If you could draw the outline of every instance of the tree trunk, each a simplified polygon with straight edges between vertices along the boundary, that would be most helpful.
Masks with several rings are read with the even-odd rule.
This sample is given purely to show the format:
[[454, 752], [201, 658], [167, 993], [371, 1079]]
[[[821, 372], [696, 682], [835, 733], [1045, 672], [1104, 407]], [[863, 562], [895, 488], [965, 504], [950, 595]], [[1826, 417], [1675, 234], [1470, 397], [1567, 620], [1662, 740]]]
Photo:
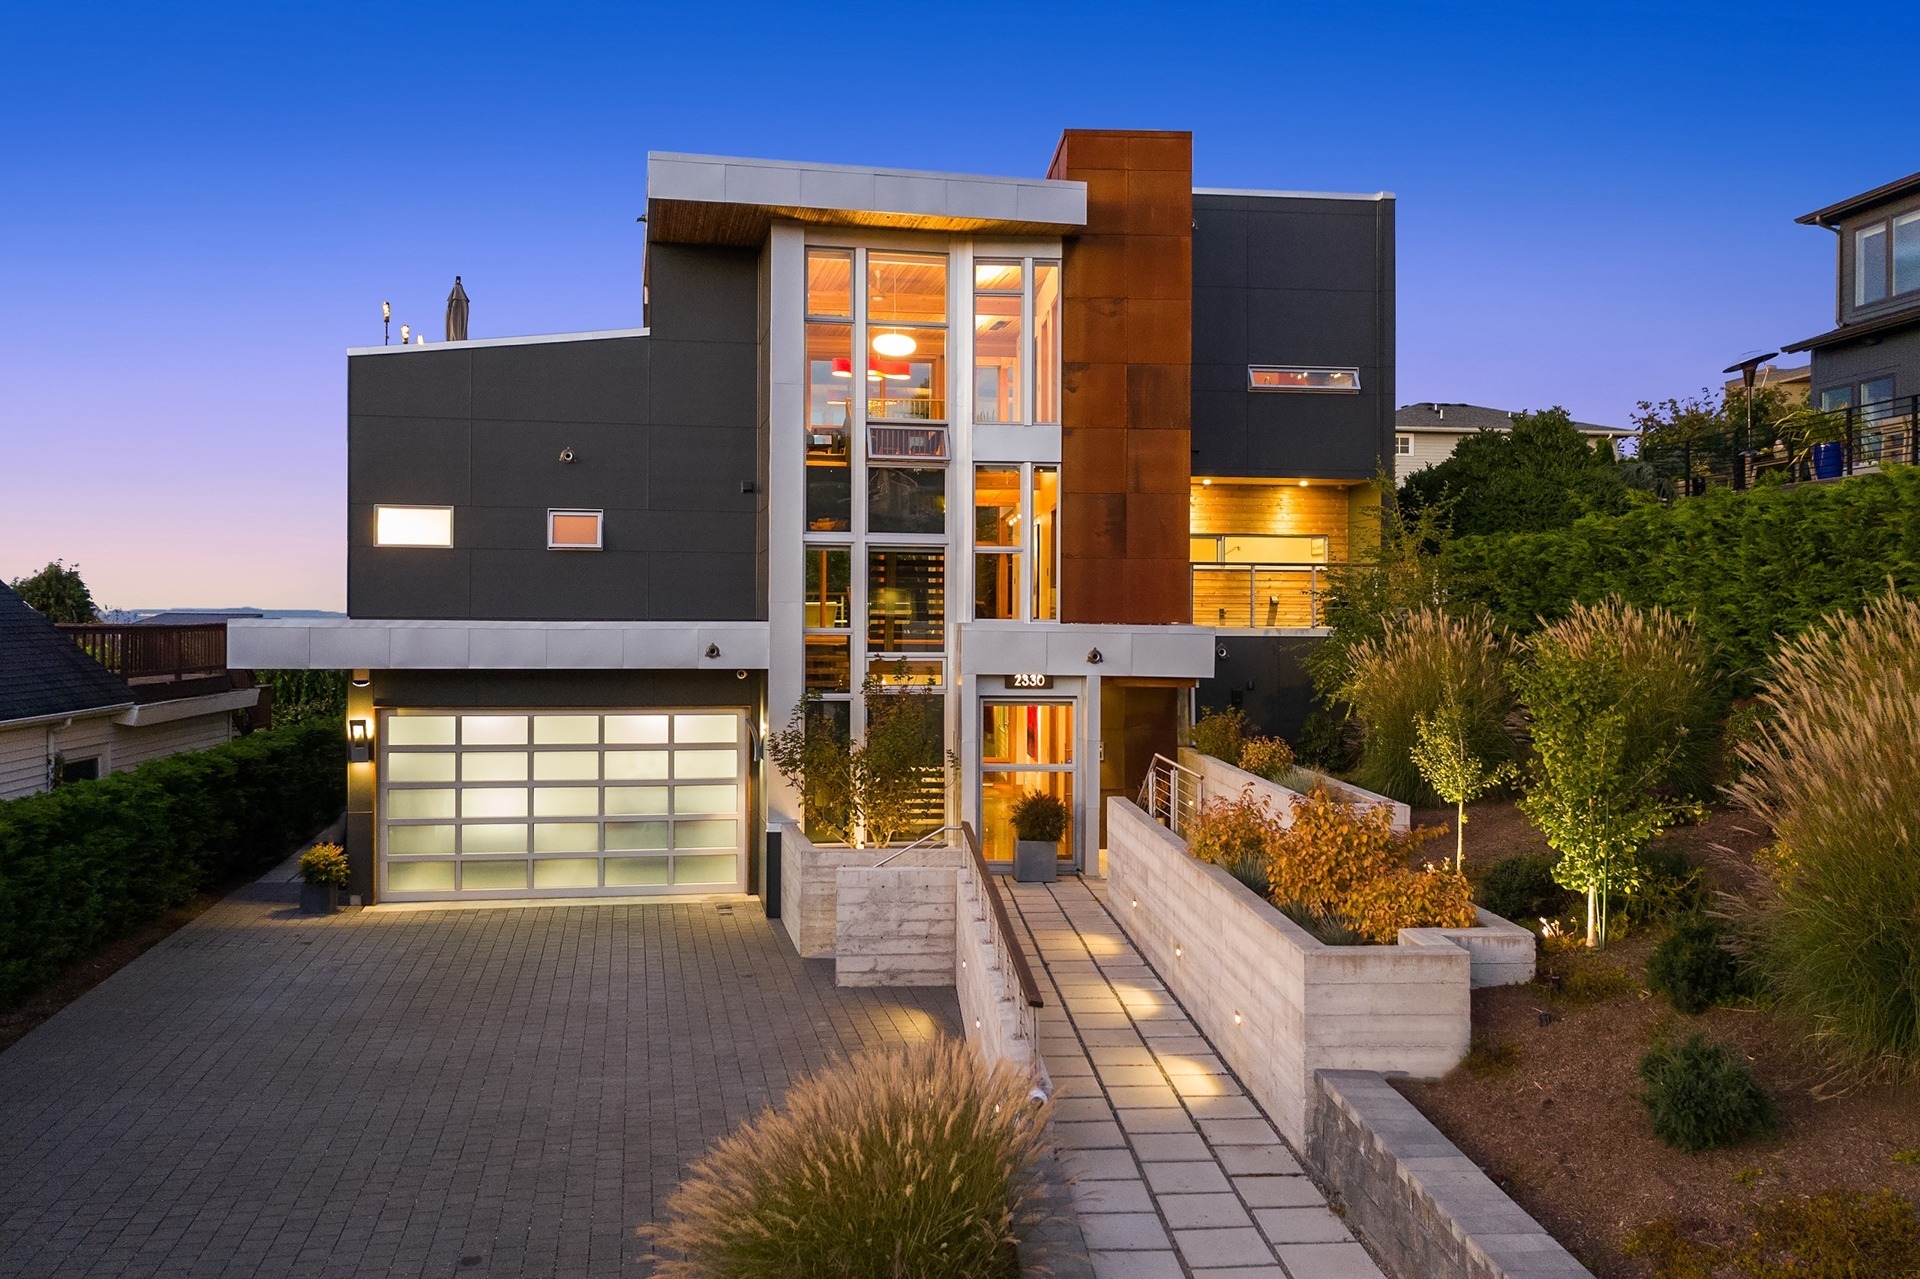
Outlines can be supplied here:
[[1587, 897], [1587, 928], [1586, 945], [1590, 948], [1598, 948], [1600, 943], [1598, 937], [1598, 885], [1589, 886]]
[[1463, 801], [1457, 803], [1456, 850], [1456, 872], [1464, 875], [1464, 826], [1466, 822], [1466, 816]]

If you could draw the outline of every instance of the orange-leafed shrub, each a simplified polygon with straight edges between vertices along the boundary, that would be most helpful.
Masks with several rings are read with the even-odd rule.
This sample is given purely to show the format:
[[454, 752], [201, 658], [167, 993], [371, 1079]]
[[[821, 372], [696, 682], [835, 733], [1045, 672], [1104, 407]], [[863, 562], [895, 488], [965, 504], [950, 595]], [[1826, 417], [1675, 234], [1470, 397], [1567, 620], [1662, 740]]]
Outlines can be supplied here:
[[1344, 913], [1353, 928], [1377, 944], [1392, 944], [1403, 927], [1465, 927], [1475, 924], [1476, 914], [1467, 880], [1450, 868], [1430, 866], [1419, 869], [1399, 868], [1357, 887], [1347, 900]]

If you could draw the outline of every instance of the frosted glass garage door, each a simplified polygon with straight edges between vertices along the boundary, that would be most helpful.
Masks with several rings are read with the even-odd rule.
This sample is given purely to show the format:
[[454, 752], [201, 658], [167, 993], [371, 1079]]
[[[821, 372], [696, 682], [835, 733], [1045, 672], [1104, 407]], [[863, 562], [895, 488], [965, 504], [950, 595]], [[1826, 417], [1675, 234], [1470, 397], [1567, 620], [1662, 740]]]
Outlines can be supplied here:
[[746, 715], [728, 710], [500, 711], [392, 710], [382, 715], [380, 796], [382, 899], [387, 900], [745, 891], [746, 796]]

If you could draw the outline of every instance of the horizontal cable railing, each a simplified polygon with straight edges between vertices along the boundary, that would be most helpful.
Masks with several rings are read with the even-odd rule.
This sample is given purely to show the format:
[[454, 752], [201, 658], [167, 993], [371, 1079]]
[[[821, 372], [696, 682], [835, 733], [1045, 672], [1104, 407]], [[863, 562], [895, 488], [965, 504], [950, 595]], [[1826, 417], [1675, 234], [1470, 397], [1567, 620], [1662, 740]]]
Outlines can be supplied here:
[[227, 669], [227, 629], [224, 623], [185, 625], [64, 624], [60, 627], [83, 651], [113, 673], [129, 681], [196, 678], [224, 674]]
[[1204, 799], [1204, 783], [1201, 774], [1157, 753], [1151, 762], [1139, 796], [1139, 807], [1173, 834], [1184, 838], [1199, 815]]
[[1193, 623], [1200, 626], [1238, 628], [1312, 628], [1324, 625], [1327, 565], [1290, 563], [1239, 564], [1193, 563], [1192, 568]]
[[1668, 498], [1699, 496], [1712, 487], [1746, 488], [1772, 479], [1790, 482], [1836, 479], [1875, 470], [1886, 464], [1913, 464], [1918, 460], [1916, 430], [1920, 425], [1920, 395], [1820, 413], [1805, 409], [1773, 423], [1755, 422], [1752, 428], [1677, 439], [1656, 434], [1640, 440], [1635, 458], [1654, 473], [1659, 495]]

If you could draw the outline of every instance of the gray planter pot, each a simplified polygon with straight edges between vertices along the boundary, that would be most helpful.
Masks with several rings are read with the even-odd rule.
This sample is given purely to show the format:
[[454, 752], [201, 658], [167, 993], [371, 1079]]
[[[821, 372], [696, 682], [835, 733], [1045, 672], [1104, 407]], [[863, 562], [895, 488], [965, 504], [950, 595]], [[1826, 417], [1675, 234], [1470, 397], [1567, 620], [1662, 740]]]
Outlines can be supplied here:
[[301, 882], [300, 909], [302, 914], [325, 915], [335, 913], [339, 908], [340, 889], [336, 886]]
[[1014, 863], [1014, 878], [1020, 882], [1054, 882], [1057, 878], [1058, 856], [1058, 844], [1050, 842], [1016, 840]]

